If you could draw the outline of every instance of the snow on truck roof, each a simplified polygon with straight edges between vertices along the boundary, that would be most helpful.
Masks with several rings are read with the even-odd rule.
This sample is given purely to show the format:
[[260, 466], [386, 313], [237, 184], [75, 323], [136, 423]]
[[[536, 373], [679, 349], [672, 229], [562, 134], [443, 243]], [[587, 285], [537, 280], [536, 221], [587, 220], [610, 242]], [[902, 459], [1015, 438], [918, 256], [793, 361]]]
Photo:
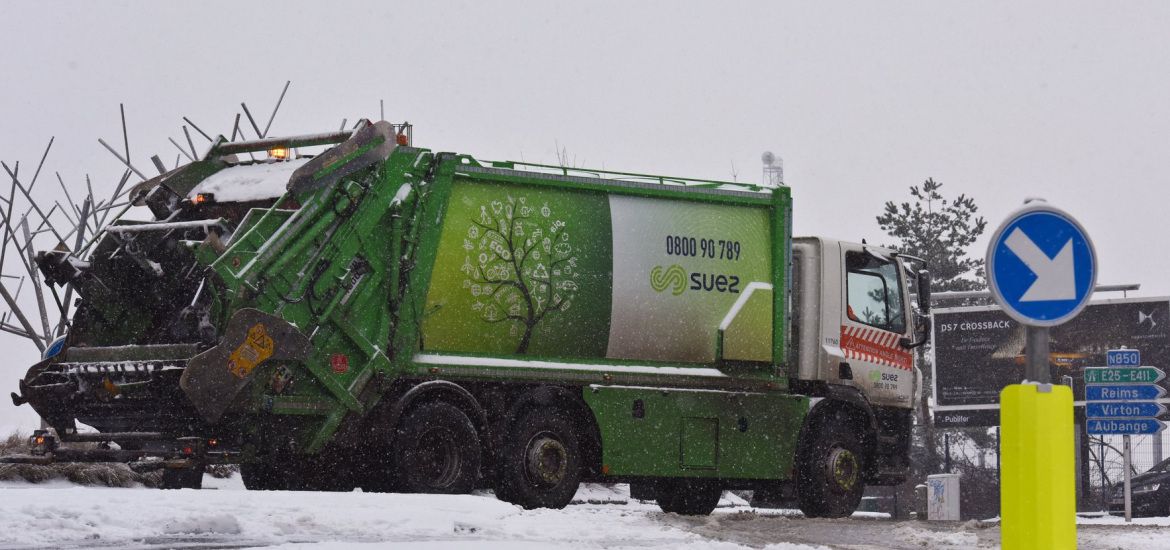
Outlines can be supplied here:
[[260, 162], [230, 166], [213, 174], [198, 184], [188, 193], [188, 197], [193, 197], [198, 194], [213, 194], [217, 202], [243, 202], [274, 199], [284, 194], [293, 172], [298, 168], [308, 162], [309, 157], [280, 162]]
[[[769, 196], [772, 190], [768, 187], [735, 182], [727, 182], [578, 168], [570, 168], [511, 161], [499, 162], [488, 161], [486, 166], [460, 166], [459, 170], [467, 172], [507, 173], [583, 183], [653, 188], [664, 186], [688, 188], [692, 192], [753, 197]], [[213, 194], [217, 202], [244, 202], [275, 199], [284, 194], [294, 171], [308, 162], [309, 157], [285, 161], [271, 162], [263, 161], [229, 166], [204, 179], [187, 194], [189, 199], [199, 194]]]

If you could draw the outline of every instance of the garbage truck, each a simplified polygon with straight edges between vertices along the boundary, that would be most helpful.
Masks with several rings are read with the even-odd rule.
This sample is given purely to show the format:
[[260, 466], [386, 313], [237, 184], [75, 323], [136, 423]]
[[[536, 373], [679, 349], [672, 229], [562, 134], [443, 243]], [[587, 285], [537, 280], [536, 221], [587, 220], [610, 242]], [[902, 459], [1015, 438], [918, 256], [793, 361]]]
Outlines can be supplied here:
[[217, 139], [199, 159], [136, 185], [131, 206], [82, 251], [62, 246], [37, 253], [37, 265], [48, 286], [70, 286], [78, 296], [66, 332], [22, 378], [12, 402], [31, 405], [50, 428], [35, 432], [28, 454], [3, 459], [35, 463], [102, 461], [163, 470], [163, 486], [197, 488], [208, 465], [238, 463], [245, 486], [254, 490], [354, 490], [455, 493], [490, 487], [500, 499], [529, 508], [567, 506], [582, 482], [629, 483], [633, 494], [651, 497], [667, 512], [709, 514], [726, 489], [749, 489], [794, 500], [807, 516], [840, 517], [853, 513], [866, 486], [898, 484], [908, 477], [911, 430], [920, 382], [914, 351], [929, 334], [929, 274], [923, 261], [878, 246], [791, 235], [793, 208], [789, 188], [513, 162], [496, 162], [415, 147], [401, 125], [364, 121], [350, 131], [244, 141]]

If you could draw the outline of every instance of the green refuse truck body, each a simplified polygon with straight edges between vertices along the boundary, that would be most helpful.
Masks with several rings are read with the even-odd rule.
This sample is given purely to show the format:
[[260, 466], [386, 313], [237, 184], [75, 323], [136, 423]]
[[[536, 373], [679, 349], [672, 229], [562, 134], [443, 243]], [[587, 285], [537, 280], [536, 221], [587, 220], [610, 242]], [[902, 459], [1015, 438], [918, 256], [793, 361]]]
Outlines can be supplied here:
[[[37, 260], [48, 284], [72, 285], [80, 297], [68, 334], [21, 382], [14, 403], [29, 402], [55, 431], [37, 434], [30, 461], [106, 460], [164, 469], [164, 485], [197, 486], [206, 464], [239, 463], [249, 489], [378, 490], [457, 493], [488, 486], [501, 498], [528, 507], [564, 507], [582, 482], [630, 482], [634, 496], [654, 497], [667, 512], [708, 513], [725, 489], [745, 488], [780, 499], [792, 496], [808, 515], [841, 516], [853, 512], [865, 485], [901, 483], [909, 471], [909, 438], [919, 381], [912, 350], [930, 331], [926, 308], [909, 303], [908, 278], [917, 276], [919, 304], [928, 304], [929, 276], [890, 250], [817, 238], [793, 238], [789, 189], [501, 162], [411, 147], [397, 126], [378, 121], [347, 132], [248, 142], [217, 141], [204, 158], [138, 185], [133, 200], [153, 213], [155, 221], [116, 220], [89, 251], [42, 251]], [[258, 152], [327, 148], [292, 160], [253, 160]]]

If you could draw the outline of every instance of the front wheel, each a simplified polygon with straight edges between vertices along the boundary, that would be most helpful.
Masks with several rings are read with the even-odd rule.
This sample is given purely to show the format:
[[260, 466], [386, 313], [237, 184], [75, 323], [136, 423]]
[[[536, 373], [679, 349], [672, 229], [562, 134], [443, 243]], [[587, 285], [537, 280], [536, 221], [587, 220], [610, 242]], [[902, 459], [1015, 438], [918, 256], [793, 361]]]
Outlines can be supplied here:
[[499, 462], [499, 476], [496, 487], [496, 497], [528, 509], [544, 507], [558, 509], [566, 507], [578, 490], [581, 476], [581, 459], [578, 429], [575, 423], [558, 409], [536, 409], [525, 414], [512, 425], [509, 436], [503, 447]]
[[799, 457], [799, 468], [797, 484], [800, 509], [808, 517], [840, 518], [850, 516], [859, 505], [865, 486], [863, 477], [865, 461], [864, 451], [853, 423], [847, 416], [841, 414], [821, 419], [813, 429], [812, 440], [802, 451]]

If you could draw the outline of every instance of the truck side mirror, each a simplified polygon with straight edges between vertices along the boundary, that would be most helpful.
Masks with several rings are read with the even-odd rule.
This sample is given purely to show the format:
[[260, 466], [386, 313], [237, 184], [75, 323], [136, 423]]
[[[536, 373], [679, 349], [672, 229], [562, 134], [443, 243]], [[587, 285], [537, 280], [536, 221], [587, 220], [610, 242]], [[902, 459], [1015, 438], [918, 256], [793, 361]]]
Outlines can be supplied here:
[[926, 314], [930, 312], [931, 292], [931, 278], [929, 270], [922, 269], [917, 272], [917, 281], [918, 285], [917, 294], [919, 304], [919, 308], [922, 313]]

